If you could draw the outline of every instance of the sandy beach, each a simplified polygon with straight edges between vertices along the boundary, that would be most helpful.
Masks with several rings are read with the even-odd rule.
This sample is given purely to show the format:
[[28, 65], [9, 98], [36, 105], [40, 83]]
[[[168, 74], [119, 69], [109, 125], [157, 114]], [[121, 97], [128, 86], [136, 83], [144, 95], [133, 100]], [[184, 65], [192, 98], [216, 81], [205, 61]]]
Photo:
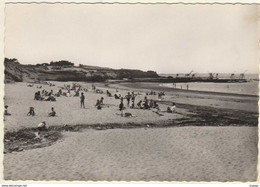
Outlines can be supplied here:
[[[61, 127], [65, 125], [87, 127], [75, 132], [54, 129], [60, 133], [61, 137], [49, 144], [32, 148], [27, 146], [22, 149], [14, 149], [4, 154], [4, 180], [53, 180], [110, 181], [114, 180], [135, 181], [255, 181], [257, 176], [257, 147], [258, 137], [257, 118], [258, 114], [256, 110], [258, 98], [239, 95], [213, 94], [165, 89], [166, 96], [158, 102], [160, 107], [162, 116], [158, 115], [150, 110], [131, 109], [127, 106], [125, 112], [131, 112], [135, 117], [129, 118], [121, 117], [118, 107], [120, 101], [102, 94], [97, 94], [90, 90], [91, 84], [82, 83], [83, 87], [88, 88], [89, 92], [84, 92], [86, 97], [86, 109], [80, 109], [79, 97], [57, 97], [55, 102], [33, 100], [34, 94], [39, 89], [35, 87], [27, 87], [25, 83], [5, 84], [5, 104], [9, 105], [9, 111], [12, 115], [6, 116], [5, 127], [5, 133], [12, 132], [17, 134], [24, 129], [33, 132], [40, 122], [45, 121], [49, 127]], [[106, 85], [101, 83], [96, 86], [104, 91], [108, 90], [114, 95], [116, 87], [122, 95], [126, 95], [128, 91], [139, 91], [136, 101], [143, 99], [152, 85], [148, 84], [143, 85], [137, 84], [128, 85], [120, 84], [114, 84]], [[164, 112], [171, 102], [177, 102], [177, 113], [168, 113]], [[41, 89], [54, 90], [55, 93], [63, 83], [55, 81], [55, 88], [43, 84]], [[101, 110], [97, 110], [94, 106], [97, 99], [104, 97], [105, 104]], [[5, 139], [5, 149], [19, 140], [26, 143], [28, 139], [11, 140]], [[36, 116], [32, 117], [26, 115], [31, 105], [35, 108]], [[47, 116], [52, 106], [58, 115], [52, 118]], [[158, 100], [157, 95], [147, 95], [149, 99]], [[37, 143], [42, 144], [48, 140], [44, 138]], [[153, 85], [156, 91], [164, 89]], [[113, 129], [101, 128], [107, 124]], [[90, 128], [98, 125], [99, 128]], [[121, 124], [120, 128], [115, 124]], [[137, 124], [139, 128], [134, 128]]]
[[[180, 108], [179, 111], [180, 114], [172, 114], [164, 113], [164, 116], [159, 116], [149, 110], [139, 110], [126, 108], [125, 112], [130, 112], [137, 117], [131, 118], [122, 118], [119, 109], [120, 100], [115, 100], [114, 97], [108, 97], [104, 94], [97, 94], [92, 91], [84, 92], [86, 98], [85, 103], [85, 109], [80, 108], [80, 97], [57, 97], [55, 102], [45, 101], [34, 101], [34, 93], [39, 90], [35, 87], [27, 87], [25, 83], [17, 83], [15, 84], [5, 84], [5, 104], [9, 105], [9, 110], [12, 114], [11, 116], [7, 116], [7, 120], [5, 122], [5, 131], [15, 131], [19, 129], [36, 127], [40, 122], [45, 121], [47, 125], [56, 126], [64, 125], [91, 124], [116, 123], [125, 123], [134, 122], [138, 123], [145, 122], [152, 122], [165, 121], [163, 120], [182, 118], [187, 112], [187, 110]], [[102, 110], [97, 110], [95, 107], [96, 101], [102, 97], [104, 97], [104, 106]], [[63, 83], [56, 82], [56, 87], [50, 87], [47, 85], [43, 85], [41, 89], [47, 89], [49, 92], [52, 88], [56, 92]], [[53, 106], [57, 113], [57, 117], [51, 118], [47, 116]], [[32, 105], [35, 109], [36, 116], [32, 117], [26, 115]], [[136, 102], [144, 99], [146, 93], [142, 92], [142, 95], [138, 95], [136, 98]], [[108, 90], [115, 94], [115, 89], [107, 88], [101, 88], [104, 92]], [[162, 104], [161, 109], [165, 111], [168, 105]], [[126, 95], [128, 91], [122, 90], [119, 94]], [[91, 89], [91, 84], [85, 84], [85, 87]], [[156, 99], [158, 96], [150, 96], [149, 99]], [[126, 101], [124, 101], [124, 102], [126, 106]]]
[[257, 162], [257, 127], [179, 127], [177, 128], [143, 129], [118, 129], [101, 131], [93, 130], [89, 130], [82, 132], [72, 132], [64, 133], [64, 138], [52, 146], [48, 147], [9, 154], [5, 155], [4, 170], [5, 180], [78, 180], [109, 181], [113, 180], [136, 181], [245, 181], [255, 181], [257, 174], [256, 170]]
[[258, 167], [259, 73], [259, 24], [260, 6], [255, 3], [181, 3], [141, 2], [135, 3], [117, 2], [73, 3], [68, 1], [61, 3], [18, 3], [8, 2], [4, 4], [4, 51], [3, 66], [4, 84], [3, 157], [3, 179], [5, 183], [36, 181], [42, 182], [49, 181], [78, 181], [78, 183], [93, 181], [168, 181], [173, 183], [192, 182], [250, 182], [250, 187], [258, 181]]

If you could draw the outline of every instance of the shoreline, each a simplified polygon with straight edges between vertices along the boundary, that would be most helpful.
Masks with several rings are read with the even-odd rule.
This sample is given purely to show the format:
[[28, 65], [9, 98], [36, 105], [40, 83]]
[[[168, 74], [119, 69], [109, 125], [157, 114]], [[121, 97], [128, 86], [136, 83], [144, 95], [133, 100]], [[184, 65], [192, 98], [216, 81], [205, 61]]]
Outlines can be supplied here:
[[[189, 114], [185, 117], [178, 119], [168, 120], [164, 120], [157, 122], [143, 122], [135, 123], [137, 122], [119, 123], [104, 123], [90, 124], [66, 125], [50, 126], [47, 131], [42, 133], [44, 134], [39, 137], [37, 137], [35, 133], [39, 132], [37, 128], [24, 128], [17, 131], [6, 131], [4, 137], [4, 141], [5, 153], [17, 152], [36, 148], [40, 148], [50, 146], [57, 141], [63, 137], [62, 133], [67, 131], [70, 132], [80, 132], [87, 129], [101, 130], [116, 129], [122, 129], [145, 128], [161, 128], [184, 127], [190, 126], [197, 127], [257, 127], [257, 117], [252, 117], [249, 112], [237, 111], [225, 109], [218, 110], [218, 109], [211, 107], [187, 105], [181, 104], [177, 104], [178, 107], [182, 107], [188, 109]], [[195, 110], [197, 113], [190, 113]], [[160, 101], [163, 102], [168, 102], [166, 101]]]
[[[138, 89], [141, 94], [136, 96], [136, 103], [146, 97], [157, 102], [160, 107], [160, 116], [151, 110], [133, 109], [126, 105], [124, 112], [130, 112], [135, 117], [121, 117], [118, 105], [120, 101], [105, 94], [107, 89], [113, 94], [117, 92], [106, 83], [95, 83], [97, 89], [103, 90], [102, 94], [91, 90], [84, 92], [86, 98], [85, 109], [80, 108], [80, 97], [57, 97], [55, 102], [34, 100], [34, 93], [40, 90], [36, 86], [28, 87], [24, 82], [11, 85], [5, 85], [5, 103], [9, 105], [11, 116], [8, 116], [4, 122], [5, 127], [4, 144], [4, 180], [85, 180], [111, 180], [138, 181], [142, 180], [179, 181], [204, 181], [208, 180], [227, 181], [254, 181], [256, 177], [257, 155], [257, 147], [258, 111], [254, 108], [257, 102], [256, 98], [248, 97], [212, 96], [201, 94], [168, 92], [160, 101], [157, 95], [146, 95], [146, 89]], [[55, 86], [42, 85], [42, 89], [57, 91], [64, 84], [60, 82], [54, 82]], [[38, 133], [37, 125], [44, 120], [49, 130]], [[104, 96], [104, 104], [101, 110], [97, 110], [94, 103]], [[123, 97], [129, 90], [136, 91], [132, 88], [126, 88], [122, 86], [117, 90]], [[32, 117], [25, 114], [30, 106], [35, 107], [36, 115]], [[176, 102], [176, 113], [167, 113], [166, 108]], [[52, 106], [57, 113], [57, 117], [48, 117], [48, 112]], [[85, 88], [91, 88], [91, 83], [80, 83]], [[62, 170], [71, 172], [58, 172]]]
[[121, 85], [122, 87], [136, 89], [142, 89], [153, 90], [169, 92], [173, 91], [174, 92], [179, 93], [183, 93], [202, 94], [208, 95], [225, 96], [229, 96], [240, 97], [244, 96], [247, 97], [258, 98], [259, 96], [260, 95], [246, 94], [233, 93], [219, 92], [206, 91], [196, 90], [190, 90], [177, 88], [173, 88], [165, 86], [158, 85], [163, 83], [151, 82], [137, 82], [131, 83], [125, 82], [121, 82], [119, 83], [111, 83], [108, 85], [113, 85], [114, 88], [114, 85]]

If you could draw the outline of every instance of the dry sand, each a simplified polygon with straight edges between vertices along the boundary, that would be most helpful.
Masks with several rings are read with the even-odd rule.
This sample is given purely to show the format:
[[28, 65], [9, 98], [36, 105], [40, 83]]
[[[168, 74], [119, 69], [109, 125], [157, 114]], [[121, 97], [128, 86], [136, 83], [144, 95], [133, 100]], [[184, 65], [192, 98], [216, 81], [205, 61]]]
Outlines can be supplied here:
[[[63, 132], [64, 137], [54, 144], [47, 147], [4, 154], [4, 179], [9, 180], [129, 180], [152, 180], [185, 181], [256, 181], [257, 151], [257, 127], [193, 127], [188, 127], [154, 128], [95, 130], [86, 129], [82, 132]], [[86, 99], [85, 104], [87, 109], [80, 109], [79, 97], [58, 97], [56, 102], [33, 100], [34, 94], [38, 89], [34, 87], [27, 87], [25, 83], [5, 84], [5, 104], [9, 105], [9, 111], [12, 115], [7, 117], [4, 123], [6, 131], [18, 131], [19, 129], [36, 127], [41, 121], [46, 121], [47, 125], [54, 126], [85, 124], [94, 124], [119, 123], [126, 124], [130, 122], [137, 123], [155, 123], [159, 124], [164, 121], [180, 119], [191, 113], [185, 108], [177, 108], [178, 114], [163, 113], [164, 116], [159, 116], [149, 110], [126, 109], [126, 112], [130, 112], [137, 117], [131, 118], [121, 117], [118, 109], [119, 101], [102, 94], [97, 94], [92, 91], [85, 92]], [[255, 112], [257, 107], [257, 98], [229, 96], [221, 96], [187, 93], [169, 93], [163, 100], [220, 108], [229, 108], [244, 111]], [[103, 91], [110, 90], [114, 95], [116, 86], [123, 96], [128, 92], [118, 85], [113, 85], [109, 88], [101, 84], [97, 84]], [[97, 99], [104, 97], [105, 107], [101, 110], [97, 110], [94, 106]], [[63, 83], [56, 83], [55, 88], [44, 85], [42, 89], [52, 90], [56, 92]], [[37, 115], [33, 117], [26, 116], [30, 106], [34, 107]], [[59, 116], [51, 118], [47, 116], [52, 106]], [[136, 102], [144, 98], [146, 89], [140, 89], [142, 95], [137, 97]], [[167, 105], [160, 102], [160, 108], [166, 111]], [[157, 99], [157, 96], [148, 96], [149, 99]], [[91, 84], [84, 84], [85, 87], [91, 88]]]
[[[69, 124], [70, 125], [84, 124], [125, 123], [134, 122], [138, 123], [145, 122], [159, 122], [164, 120], [181, 118], [188, 113], [185, 109], [178, 108], [179, 114], [175, 114], [163, 113], [164, 116], [159, 116], [150, 110], [141, 110], [126, 108], [125, 112], [130, 112], [137, 117], [129, 118], [121, 117], [119, 107], [120, 100], [117, 100], [112, 97], [107, 97], [106, 94], [97, 94], [90, 90], [89, 92], [85, 92], [85, 109], [80, 108], [80, 97], [56, 97], [57, 101], [53, 102], [49, 101], [39, 101], [33, 100], [35, 91], [42, 90], [35, 87], [27, 87], [25, 83], [17, 83], [15, 84], [5, 84], [5, 102], [9, 107], [7, 111], [13, 115], [9, 116], [6, 116], [5, 127], [5, 131], [15, 131], [19, 129], [26, 128], [36, 127], [40, 122], [45, 121], [50, 126], [57, 126]], [[64, 84], [56, 82], [56, 87], [50, 87], [47, 85], [43, 85], [42, 89], [50, 91], [52, 88], [55, 94], [59, 90], [58, 86], [62, 86]], [[97, 110], [94, 105], [96, 104], [97, 99], [99, 99], [104, 96], [104, 106], [102, 110]], [[32, 117], [26, 115], [28, 112], [31, 106], [35, 108], [36, 116]], [[48, 114], [51, 110], [53, 106], [57, 114], [57, 117], [48, 117]], [[143, 93], [136, 97], [136, 103], [140, 100], [144, 100], [145, 94]], [[103, 91], [110, 90], [114, 94], [116, 89], [102, 88]], [[168, 105], [161, 104], [160, 108], [165, 111]], [[148, 99], [157, 99], [157, 96], [149, 96]], [[91, 84], [84, 84], [87, 88], [91, 89]], [[120, 91], [121, 95], [126, 95], [127, 91]], [[124, 103], [126, 106], [126, 99]]]
[[93, 130], [87, 130], [83, 132], [66, 132], [64, 139], [49, 147], [8, 154], [4, 156], [4, 176], [6, 180], [100, 180], [151, 181], [255, 181], [257, 175], [256, 171], [257, 161], [257, 127], [175, 127], [177, 128], [117, 129], [101, 131]]

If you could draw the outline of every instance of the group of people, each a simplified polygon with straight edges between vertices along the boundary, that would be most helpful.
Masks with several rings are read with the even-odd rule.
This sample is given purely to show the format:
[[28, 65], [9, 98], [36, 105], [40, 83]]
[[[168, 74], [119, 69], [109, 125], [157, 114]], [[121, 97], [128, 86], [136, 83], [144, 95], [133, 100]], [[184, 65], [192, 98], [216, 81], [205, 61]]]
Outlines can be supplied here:
[[[133, 108], [140, 109], [144, 109], [148, 110], [153, 109], [153, 112], [158, 113], [156, 114], [161, 115], [159, 106], [156, 100], [149, 99], [148, 100], [147, 95], [155, 95], [157, 94], [156, 92], [152, 91], [148, 94], [146, 92], [146, 95], [143, 100], [139, 100], [139, 101], [135, 106], [135, 101], [138, 94], [135, 94], [133, 90], [133, 92], [128, 92], [124, 97], [119, 93], [117, 88], [114, 97], [116, 99], [120, 99], [119, 107], [119, 111], [121, 111], [121, 115], [127, 117], [133, 117], [132, 113], [127, 112], [123, 113], [123, 112], [126, 108], [124, 104], [124, 100], [126, 100], [126, 106], [133, 109]], [[64, 88], [60, 89], [54, 94], [53, 90], [50, 91], [44, 90], [35, 92], [34, 99], [34, 100], [55, 101], [55, 96], [58, 97], [62, 95], [68, 96], [72, 95], [71, 94], [72, 89], [75, 93], [74, 96], [76, 96], [80, 98], [80, 106], [81, 108], [85, 108], [85, 97], [84, 93], [85, 89], [84, 89], [80, 86], [76, 84], [75, 84], [71, 87], [67, 85], [64, 85]], [[95, 105], [95, 106], [98, 110], [102, 110], [102, 105], [104, 105], [104, 97], [99, 98], [97, 101]], [[176, 104], [172, 102], [172, 106], [168, 106], [166, 112], [169, 113], [175, 113], [176, 111]], [[35, 116], [36, 114], [34, 108], [35, 107], [30, 107], [27, 116]], [[56, 116], [56, 112], [52, 106], [51, 110], [48, 114], [49, 117], [53, 117]], [[5, 105], [5, 107], [4, 116], [11, 115], [8, 111], [8, 105]], [[43, 122], [39, 124], [39, 129], [43, 129], [46, 128], [46, 124], [47, 123]], [[163, 92], [158, 92], [158, 99], [159, 101], [165, 93]], [[95, 93], [99, 93], [99, 92], [95, 85], [92, 85], [92, 89]], [[112, 96], [111, 92], [107, 90], [105, 94], [109, 97], [113, 97]], [[63, 92], [62, 89], [66, 89], [66, 92]], [[84, 91], [82, 92], [80, 94], [80, 91]], [[104, 92], [101, 89], [102, 93]], [[42, 87], [37, 87], [40, 88]]]
[[148, 109], [155, 108], [159, 107], [156, 101], [154, 100], [148, 100], [146, 96], [145, 97], [143, 101], [141, 99], [137, 104], [138, 108], [143, 109]]
[[102, 108], [103, 103], [104, 105], [103, 101], [104, 99], [102, 96], [100, 100], [97, 100], [95, 107], [99, 110], [103, 109]]
[[[27, 116], [35, 116], [36, 114], [34, 110], [34, 107], [30, 107], [29, 109], [29, 113], [28, 111]], [[56, 111], [55, 113], [54, 107], [51, 107], [51, 111], [52, 112], [48, 113], [48, 117], [52, 117], [56, 116]]]
[[[129, 92], [123, 97], [119, 92], [118, 94], [118, 90], [116, 87], [116, 93], [114, 94], [114, 98], [116, 99], [120, 99], [119, 108], [119, 112], [120, 110], [123, 114], [123, 110], [127, 108], [125, 107], [140, 109], [148, 109], [146, 110], [153, 109], [158, 115], [160, 110], [156, 100], [148, 99], [146, 95], [143, 100], [140, 100], [135, 106], [135, 102], [136, 96], [139, 94], [135, 94], [133, 90], [133, 92]], [[98, 99], [96, 103], [95, 107], [100, 110], [102, 107], [104, 98], [102, 96], [100, 100]], [[176, 104], [174, 103], [173, 102], [172, 106], [167, 107], [167, 111], [165, 112], [172, 113], [176, 112]], [[84, 103], [85, 97], [83, 92], [80, 98], [81, 104], [81, 108], [84, 108]], [[158, 92], [158, 95], [159, 100], [166, 94], [163, 92]], [[106, 94], [108, 97], [112, 97], [112, 95], [110, 91], [106, 90]], [[145, 94], [148, 95], [155, 95], [157, 94], [155, 91], [151, 91], [151, 92]], [[97, 93], [96, 90], [100, 90], [93, 85], [92, 86], [92, 90]], [[124, 104], [124, 98], [126, 101], [126, 106]]]
[[34, 99], [34, 100], [45, 101], [56, 101], [56, 99], [53, 93], [53, 91], [52, 89], [49, 93], [48, 91], [43, 89], [42, 92], [40, 91], [35, 92]]
[[[139, 101], [135, 107], [135, 99], [137, 95], [132, 92], [131, 95], [129, 91], [128, 93], [125, 97], [127, 101], [127, 106], [131, 108], [144, 109], [148, 110], [153, 109], [153, 113], [154, 112], [161, 116], [160, 111], [160, 110], [159, 106], [155, 100], [150, 99], [150, 101], [145, 95], [144, 99]], [[122, 114], [124, 109], [126, 109], [125, 105], [124, 107], [124, 101], [123, 103], [124, 98], [123, 97], [119, 98], [121, 99], [119, 106], [119, 110], [121, 111], [121, 116]], [[176, 105], [174, 102], [171, 107], [167, 107], [167, 111], [168, 113], [172, 113], [176, 112]], [[160, 92], [157, 94], [165, 95], [164, 92]], [[130, 107], [130, 104], [130, 100], [132, 100], [132, 103]], [[152, 94], [154, 94], [154, 92], [149, 92]]]

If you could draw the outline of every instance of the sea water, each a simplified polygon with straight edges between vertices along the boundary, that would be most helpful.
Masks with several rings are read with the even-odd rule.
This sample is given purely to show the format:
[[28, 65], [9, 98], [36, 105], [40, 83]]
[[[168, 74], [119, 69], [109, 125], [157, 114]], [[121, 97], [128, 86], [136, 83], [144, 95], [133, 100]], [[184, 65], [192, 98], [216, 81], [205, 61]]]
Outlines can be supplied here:
[[[259, 90], [258, 86], [259, 82], [257, 81], [249, 81], [251, 82], [233, 83], [221, 83], [203, 82], [199, 82], [179, 83], [175, 83], [177, 89], [181, 89], [201, 91], [215, 92], [226, 93], [244, 94], [249, 95], [258, 95]], [[175, 88], [176, 87], [172, 84], [174, 83], [163, 83], [165, 84], [160, 84], [160, 86]]]

